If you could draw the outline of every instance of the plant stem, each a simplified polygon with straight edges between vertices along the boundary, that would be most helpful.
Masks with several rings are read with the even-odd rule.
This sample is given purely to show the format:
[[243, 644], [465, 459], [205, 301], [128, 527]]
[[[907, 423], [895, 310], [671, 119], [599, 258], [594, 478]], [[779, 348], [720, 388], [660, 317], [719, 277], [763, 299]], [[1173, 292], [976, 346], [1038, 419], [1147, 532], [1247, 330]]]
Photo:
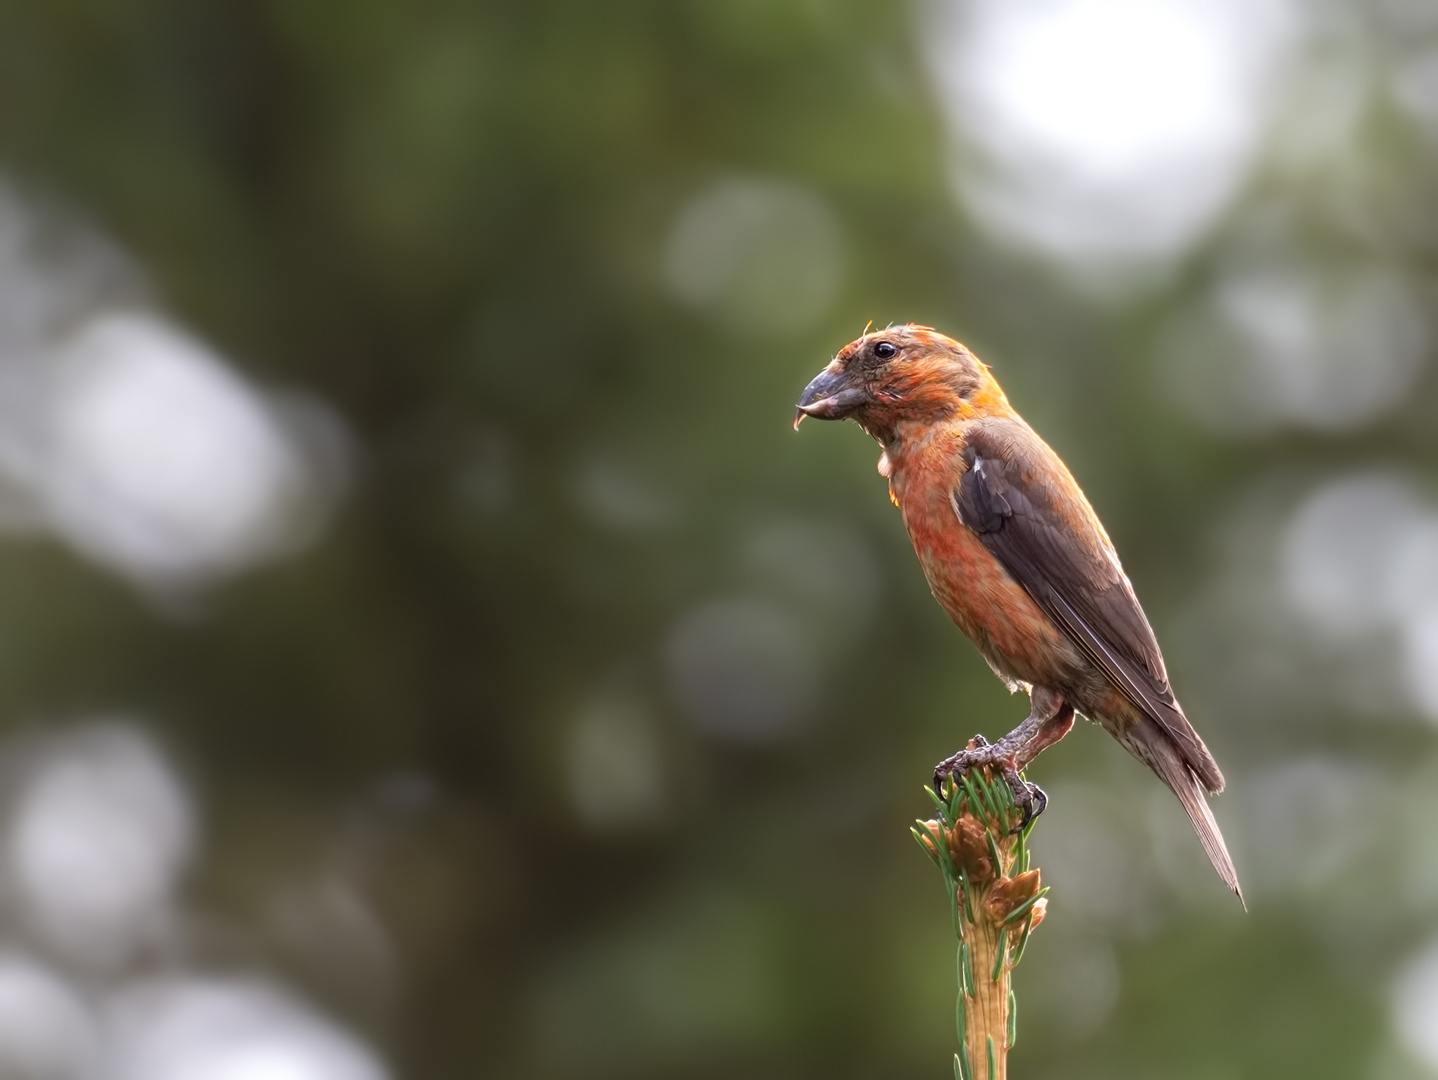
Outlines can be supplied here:
[[[977, 1080], [1005, 1080], [1008, 1045], [1008, 1008], [1011, 972], [1002, 940], [1003, 931], [987, 919], [967, 927], [974, 980], [966, 1006], [967, 1019], [966, 1043], [970, 1061], [974, 1063]], [[991, 1043], [994, 1048], [994, 1073], [987, 1073]]]
[[1027, 830], [1014, 832], [1022, 817], [1005, 782], [986, 769], [964, 777], [962, 784], [948, 782], [936, 800], [938, 818], [917, 823], [913, 834], [942, 871], [959, 942], [956, 1025], [963, 1048], [955, 1058], [955, 1080], [1005, 1080], [1007, 1054], [1015, 1039], [1010, 973], [1026, 946], [1029, 933], [1043, 920], [1047, 904], [1038, 869], [1028, 869]]

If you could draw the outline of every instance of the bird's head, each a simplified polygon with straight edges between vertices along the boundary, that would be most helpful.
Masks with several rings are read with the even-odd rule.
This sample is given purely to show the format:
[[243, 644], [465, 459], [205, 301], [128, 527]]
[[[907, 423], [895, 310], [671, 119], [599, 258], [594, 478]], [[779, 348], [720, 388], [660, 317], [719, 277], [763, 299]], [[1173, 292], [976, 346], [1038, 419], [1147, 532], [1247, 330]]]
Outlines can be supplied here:
[[954, 418], [964, 419], [1008, 410], [1007, 400], [986, 367], [962, 344], [927, 327], [910, 324], [867, 333], [842, 348], [830, 363], [805, 388], [796, 406], [795, 428], [807, 417], [829, 420], [853, 419], [882, 443], [891, 443], [907, 421], [926, 426]]

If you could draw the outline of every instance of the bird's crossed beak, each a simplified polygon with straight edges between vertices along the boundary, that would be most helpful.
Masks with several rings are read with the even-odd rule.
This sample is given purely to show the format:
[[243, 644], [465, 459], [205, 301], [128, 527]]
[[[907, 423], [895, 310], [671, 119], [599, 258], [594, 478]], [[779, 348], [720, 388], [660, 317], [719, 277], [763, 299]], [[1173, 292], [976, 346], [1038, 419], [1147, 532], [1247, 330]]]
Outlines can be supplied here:
[[795, 430], [806, 416], [827, 420], [842, 420], [873, 400], [866, 390], [850, 383], [847, 373], [826, 368], [808, 384], [798, 401], [794, 421]]

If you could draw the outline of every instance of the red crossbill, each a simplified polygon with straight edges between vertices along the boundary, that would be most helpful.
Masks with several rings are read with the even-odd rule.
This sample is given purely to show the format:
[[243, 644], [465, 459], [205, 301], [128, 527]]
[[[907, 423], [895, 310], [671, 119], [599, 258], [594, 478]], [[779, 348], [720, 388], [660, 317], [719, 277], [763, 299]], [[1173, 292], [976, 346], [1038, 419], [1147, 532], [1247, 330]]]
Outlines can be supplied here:
[[884, 449], [879, 462], [934, 596], [1010, 689], [1028, 691], [1031, 713], [1015, 730], [993, 745], [979, 739], [938, 766], [935, 779], [985, 763], [1002, 771], [1029, 813], [1042, 793], [1021, 782], [1017, 773], [1072, 728], [1076, 711], [1100, 724], [1176, 793], [1216, 871], [1242, 900], [1235, 868], [1204, 796], [1225, 786], [1219, 767], [1176, 701], [1155, 636], [1100, 520], [1061, 459], [1013, 409], [987, 367], [962, 345], [930, 328], [908, 325], [863, 335], [843, 348], [802, 393], [795, 418], [854, 419]]

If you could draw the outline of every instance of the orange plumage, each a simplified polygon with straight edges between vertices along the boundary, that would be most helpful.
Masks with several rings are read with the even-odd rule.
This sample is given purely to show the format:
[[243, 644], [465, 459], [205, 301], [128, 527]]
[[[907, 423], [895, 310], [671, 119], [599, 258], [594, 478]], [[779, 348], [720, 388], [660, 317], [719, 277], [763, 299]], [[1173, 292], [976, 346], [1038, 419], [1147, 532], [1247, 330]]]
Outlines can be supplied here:
[[1016, 773], [1071, 728], [1075, 711], [1097, 721], [1176, 792], [1219, 876], [1241, 898], [1236, 872], [1203, 794], [1222, 791], [1223, 775], [1173, 696], [1157, 642], [1102, 525], [1064, 463], [1015, 412], [987, 367], [957, 342], [927, 327], [909, 325], [866, 334], [845, 347], [803, 392], [795, 418], [854, 419], [884, 447], [880, 463], [934, 596], [1003, 681], [1030, 694], [1031, 716], [999, 743], [971, 748], [942, 763], [935, 775], [991, 763], [1006, 773], [1021, 800], [1032, 797]]

